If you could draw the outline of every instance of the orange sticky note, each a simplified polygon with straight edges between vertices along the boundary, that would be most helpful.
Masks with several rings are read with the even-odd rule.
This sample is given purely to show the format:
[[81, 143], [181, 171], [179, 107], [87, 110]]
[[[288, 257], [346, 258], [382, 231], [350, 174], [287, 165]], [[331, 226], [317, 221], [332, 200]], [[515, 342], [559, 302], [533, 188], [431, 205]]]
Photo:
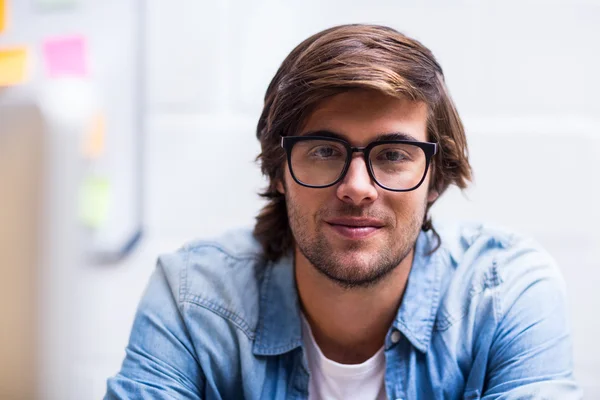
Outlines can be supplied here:
[[84, 156], [89, 159], [95, 159], [101, 156], [104, 150], [106, 123], [104, 115], [101, 113], [97, 113], [92, 119], [88, 130], [85, 134], [82, 152]]
[[0, 0], [0, 33], [4, 31], [6, 28], [8, 24], [7, 22], [8, 16], [7, 4], [7, 0]]
[[27, 48], [14, 48], [10, 49], [0, 49], [0, 86], [11, 86], [24, 83], [27, 79], [28, 53]]

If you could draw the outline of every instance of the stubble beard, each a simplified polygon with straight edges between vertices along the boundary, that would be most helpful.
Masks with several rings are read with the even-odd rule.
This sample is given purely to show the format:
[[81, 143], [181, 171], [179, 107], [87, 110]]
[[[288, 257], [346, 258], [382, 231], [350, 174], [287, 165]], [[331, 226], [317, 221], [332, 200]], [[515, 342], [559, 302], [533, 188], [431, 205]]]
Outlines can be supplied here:
[[[405, 258], [409, 256], [421, 229], [424, 218], [424, 211], [413, 214], [409, 222], [402, 232], [395, 236], [389, 236], [387, 242], [381, 245], [376, 254], [361, 254], [360, 250], [364, 248], [364, 243], [350, 243], [343, 248], [331, 244], [321, 226], [317, 227], [313, 236], [310, 231], [308, 216], [301, 214], [299, 206], [286, 193], [286, 201], [290, 227], [294, 237], [297, 248], [314, 267], [318, 271], [344, 289], [366, 288], [375, 286], [399, 266]], [[364, 210], [360, 207], [345, 204], [336, 210], [336, 216], [365, 216]], [[348, 253], [356, 253], [356, 257], [348, 257]], [[325, 212], [319, 212], [316, 220], [322, 220], [319, 216]]]

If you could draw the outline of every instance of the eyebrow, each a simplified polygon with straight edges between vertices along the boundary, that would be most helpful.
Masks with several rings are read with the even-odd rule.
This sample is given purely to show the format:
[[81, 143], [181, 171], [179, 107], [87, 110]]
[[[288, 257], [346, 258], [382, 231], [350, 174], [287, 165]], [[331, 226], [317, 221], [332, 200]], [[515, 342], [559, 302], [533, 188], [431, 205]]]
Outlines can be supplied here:
[[[397, 140], [412, 141], [416, 142], [420, 141], [413, 136], [409, 134], [402, 132], [390, 132], [392, 133], [378, 134], [372, 142], [377, 142], [391, 140]], [[318, 130], [316, 131], [310, 131], [300, 135], [301, 136], [317, 136], [333, 138], [340, 139], [349, 142], [348, 138], [342, 134], [326, 130]]]

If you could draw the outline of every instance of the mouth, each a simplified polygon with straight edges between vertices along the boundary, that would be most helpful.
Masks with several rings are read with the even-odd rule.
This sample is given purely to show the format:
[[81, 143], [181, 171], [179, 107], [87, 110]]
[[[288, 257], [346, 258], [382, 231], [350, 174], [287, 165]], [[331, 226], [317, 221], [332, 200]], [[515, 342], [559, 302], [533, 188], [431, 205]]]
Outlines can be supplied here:
[[382, 221], [376, 219], [366, 218], [335, 218], [324, 221], [331, 227], [334, 232], [347, 239], [351, 239], [356, 240], [361, 239], [365, 239], [372, 236], [378, 232], [383, 228], [384, 224]]

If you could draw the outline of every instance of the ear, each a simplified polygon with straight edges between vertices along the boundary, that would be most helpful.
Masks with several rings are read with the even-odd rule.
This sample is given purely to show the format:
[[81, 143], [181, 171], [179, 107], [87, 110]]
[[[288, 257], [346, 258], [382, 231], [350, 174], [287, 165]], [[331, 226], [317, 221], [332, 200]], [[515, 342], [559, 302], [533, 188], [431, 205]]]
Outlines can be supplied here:
[[436, 190], [432, 189], [430, 189], [428, 193], [427, 202], [429, 204], [434, 203], [432, 202], [436, 201], [439, 196], [439, 194]]
[[435, 189], [435, 168], [431, 167], [430, 168], [430, 172], [428, 185], [428, 189], [427, 204], [431, 204], [437, 200], [439, 196], [439, 192]]
[[285, 194], [285, 189], [282, 180], [278, 180], [276, 183], [276, 190], [281, 194]]

